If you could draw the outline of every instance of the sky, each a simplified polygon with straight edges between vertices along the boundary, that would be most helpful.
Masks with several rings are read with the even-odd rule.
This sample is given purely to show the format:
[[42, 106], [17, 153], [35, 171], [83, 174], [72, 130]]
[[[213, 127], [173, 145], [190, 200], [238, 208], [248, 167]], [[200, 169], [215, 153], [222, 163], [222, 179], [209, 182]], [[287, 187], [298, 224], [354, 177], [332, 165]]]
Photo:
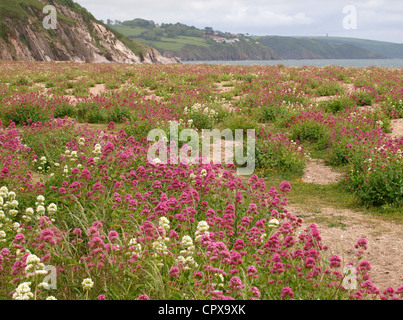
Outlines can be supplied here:
[[235, 1], [229, 0], [74, 0], [93, 14], [97, 19], [106, 21], [107, 19], [124, 21], [139, 18], [152, 20], [156, 23], [182, 23], [199, 28], [210, 27], [218, 31], [256, 35], [305, 36], [331, 36], [357, 38], [403, 43], [403, 0], [321, 0], [259, 0], [255, 1], [239, 0]]

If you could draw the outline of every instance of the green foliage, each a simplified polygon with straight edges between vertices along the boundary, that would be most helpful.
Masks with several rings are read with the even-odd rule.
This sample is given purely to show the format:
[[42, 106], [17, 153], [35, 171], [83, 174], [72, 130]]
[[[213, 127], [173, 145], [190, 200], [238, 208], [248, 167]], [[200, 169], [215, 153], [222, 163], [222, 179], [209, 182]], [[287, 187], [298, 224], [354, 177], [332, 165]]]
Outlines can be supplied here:
[[57, 104], [55, 110], [53, 114], [55, 118], [63, 118], [66, 116], [72, 118], [73, 118], [76, 116], [77, 112], [75, 107], [69, 103], [67, 102], [68, 103]]
[[210, 129], [213, 127], [214, 123], [213, 119], [211, 119], [208, 115], [201, 113], [193, 113], [190, 115], [190, 119], [193, 121], [193, 125], [198, 129]]
[[311, 120], [307, 120], [307, 121], [293, 125], [290, 130], [290, 138], [295, 141], [297, 140], [302, 142], [303, 141], [307, 141], [315, 143], [319, 141], [329, 134], [329, 133], [321, 123]]
[[81, 86], [75, 85], [72, 94], [73, 95], [77, 97], [81, 97], [90, 95], [89, 94], [89, 88], [88, 88], [85, 86], [79, 85]]
[[154, 21], [137, 18], [136, 19], [125, 21], [122, 24], [122, 25], [132, 27], [151, 28], [155, 28], [155, 24]]
[[346, 136], [348, 137], [343, 137], [336, 142], [329, 146], [330, 149], [328, 154], [326, 156], [326, 163], [331, 165], [334, 166], [340, 166], [345, 165], [349, 163], [354, 151], [352, 147], [352, 143], [354, 143], [354, 139], [350, 137]]
[[94, 123], [104, 123], [106, 118], [105, 116], [105, 112], [99, 108], [99, 107], [96, 102], [79, 102], [76, 106], [76, 110], [77, 121], [85, 123], [85, 122]]
[[0, 20], [0, 39], [2, 39], [7, 43], [9, 43], [9, 39], [8, 38], [11, 33], [11, 31], [7, 24], [4, 21]]
[[324, 106], [324, 107], [327, 112], [331, 112], [334, 114], [344, 110], [346, 107], [350, 107], [354, 105], [354, 102], [346, 96], [343, 96], [338, 98], [323, 102], [319, 105]]
[[127, 108], [115, 107], [111, 108], [113, 109], [108, 110], [108, 114], [107, 119], [108, 117], [108, 122], [112, 121], [115, 123], [121, 123], [126, 120], [130, 121], [129, 120], [131, 119], [131, 115], [129, 110]]
[[264, 140], [258, 139], [256, 143], [255, 156], [256, 173], [265, 176], [279, 175], [288, 178], [301, 176], [305, 167], [305, 159], [296, 150], [285, 143], [283, 143], [273, 140]]
[[[98, 123], [104, 123], [112, 121], [116, 123], [121, 123], [132, 118], [130, 111], [126, 108], [118, 107], [117, 106], [107, 109], [99, 107], [95, 102], [87, 103], [82, 102], [77, 104], [75, 113], [79, 122]], [[68, 109], [69, 112], [72, 109]]]
[[14, 86], [17, 85], [27, 85], [31, 83], [30, 79], [25, 76], [22, 76], [17, 78], [16, 77], [15, 81], [14, 81], [10, 84]]
[[45, 83], [45, 87], [48, 88], [54, 87], [55, 85], [53, 81], [48, 81]]
[[287, 114], [288, 112], [287, 108], [283, 105], [268, 105], [266, 106], [261, 108], [260, 113], [260, 117], [259, 121], [264, 122], [272, 122], [276, 120], [279, 116], [283, 116]]
[[27, 124], [29, 121], [34, 122], [47, 120], [49, 115], [44, 113], [42, 109], [36, 104], [31, 104], [25, 103], [21, 104], [14, 106], [14, 107], [1, 112], [0, 118], [2, 119], [3, 123], [7, 123], [11, 120], [17, 125]]
[[383, 106], [384, 110], [394, 118], [402, 118], [403, 116], [403, 100], [401, 99], [393, 99], [389, 97], [388, 97], [384, 103], [383, 102]]
[[225, 128], [228, 128], [234, 132], [237, 129], [242, 129], [245, 133], [249, 129], [254, 129], [256, 133], [260, 129], [258, 125], [255, 120], [247, 115], [243, 114], [236, 113], [238, 114], [234, 114], [230, 115], [223, 120], [223, 124], [221, 125]]
[[350, 186], [356, 195], [365, 205], [377, 206], [386, 205], [384, 204], [397, 206], [403, 204], [403, 167], [401, 163], [397, 162], [379, 164], [375, 169], [369, 170], [365, 170], [363, 166], [364, 165], [362, 157], [353, 161], [353, 169], [349, 175]]
[[373, 100], [373, 96], [371, 93], [364, 91], [359, 91], [359, 93], [357, 94], [353, 94], [353, 96], [355, 99], [358, 106], [368, 106], [372, 105]]
[[[225, 59], [245, 59], [245, 57], [254, 58], [258, 56], [262, 59], [273, 59], [274, 55], [273, 50], [257, 44], [253, 41], [245, 41], [243, 36], [235, 36], [240, 41], [230, 44], [222, 43], [218, 43], [210, 38], [204, 36], [204, 30], [200, 30], [193, 26], [188, 26], [180, 23], [172, 24], [162, 24], [159, 28], [139, 27], [141, 26], [128, 27], [123, 21], [122, 25], [116, 25], [111, 27], [128, 37], [146, 45], [156, 48], [159, 52], [164, 53], [168, 51], [181, 58], [188, 60], [212, 60]], [[218, 32], [218, 36], [229, 39], [235, 39], [234, 35], [220, 32]]]
[[145, 88], [147, 88], [147, 86], [150, 90], [154, 90], [158, 88], [158, 83], [155, 79], [149, 78], [143, 78], [140, 85]]
[[88, 112], [87, 117], [86, 115], [87, 121], [85, 122], [92, 123], [105, 123], [107, 119], [107, 116], [105, 110], [98, 108], [94, 108], [94, 109]]
[[264, 36], [257, 39], [260, 43], [270, 48], [276, 52], [280, 59], [351, 59], [380, 58], [384, 57], [380, 54], [366, 49], [360, 46], [358, 42], [346, 43], [349, 38], [342, 38], [342, 41], [331, 41], [336, 38], [318, 37], [310, 37], [302, 38], [274, 36]]
[[143, 119], [135, 118], [137, 117], [132, 117], [132, 121], [131, 121], [129, 126], [126, 126], [124, 130], [128, 136], [133, 136], [136, 140], [140, 141], [143, 138], [153, 129], [154, 129], [154, 125], [149, 121]]
[[342, 93], [343, 90], [340, 84], [336, 82], [334, 82], [328, 81], [323, 83], [316, 89], [316, 93], [320, 96], [330, 96]]
[[[47, 165], [52, 166], [59, 161], [61, 153], [63, 153], [65, 149], [65, 145], [70, 141], [75, 140], [76, 134], [74, 131], [74, 127], [66, 127], [61, 128], [55, 128], [51, 131], [47, 130], [26, 130], [23, 137], [23, 143], [29, 145], [30, 147], [35, 153], [39, 158], [43, 156], [47, 157]], [[38, 163], [32, 165], [35, 171]]]

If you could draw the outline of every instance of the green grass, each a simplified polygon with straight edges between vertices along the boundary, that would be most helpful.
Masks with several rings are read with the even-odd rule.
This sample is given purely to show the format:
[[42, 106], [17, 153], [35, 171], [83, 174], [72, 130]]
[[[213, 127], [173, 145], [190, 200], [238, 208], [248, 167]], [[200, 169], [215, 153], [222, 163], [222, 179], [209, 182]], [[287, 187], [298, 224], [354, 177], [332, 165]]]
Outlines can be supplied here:
[[203, 47], [208, 47], [210, 46], [204, 38], [200, 38], [187, 36], [179, 36], [176, 38], [172, 38], [162, 37], [161, 40], [154, 40], [156, 41], [141, 39], [143, 38], [137, 38], [138, 35], [146, 29], [139, 28], [134, 29], [134, 28], [119, 26], [121, 27], [115, 26], [112, 28], [127, 37], [134, 37], [137, 42], [153, 47], [162, 52], [167, 51], [177, 51], [181, 50], [188, 45], [193, 45]]
[[[288, 194], [288, 204], [292, 206], [296, 206], [302, 210], [314, 213], [322, 213], [317, 209], [327, 207], [341, 209], [346, 209], [363, 213], [391, 223], [403, 224], [403, 207], [388, 206], [376, 207], [367, 207], [360, 204], [352, 193], [347, 191], [341, 184], [335, 184], [323, 185], [306, 183], [299, 179], [289, 180], [293, 189]], [[332, 216], [331, 219], [325, 217], [323, 218], [314, 216], [316, 218], [311, 218], [312, 222], [321, 222], [316, 219], [324, 219], [327, 221], [320, 221], [327, 223], [329, 227], [337, 227], [343, 229], [347, 226], [342, 222], [343, 216]], [[279, 185], [284, 179], [279, 176], [272, 176], [266, 181], [272, 185]]]
[[346, 218], [343, 216], [335, 216], [331, 215], [329, 216], [311, 216], [306, 218], [306, 220], [312, 223], [318, 223], [325, 224], [330, 228], [339, 228], [343, 230], [346, 230], [347, 224], [341, 221]]
[[[33, 8], [40, 11], [40, 13], [44, 16], [46, 15], [41, 12], [46, 5], [38, 0], [2, 0], [0, 3], [0, 19], [6, 17], [13, 20], [23, 20], [31, 15], [27, 10], [28, 7]], [[57, 18], [68, 23], [74, 23], [74, 21], [68, 18], [62, 14], [58, 12], [57, 14]], [[63, 1], [59, 0], [59, 2], [63, 3]]]
[[317, 209], [318, 207], [329, 206], [348, 209], [359, 209], [360, 207], [356, 204], [356, 200], [353, 194], [345, 190], [341, 185], [337, 184], [322, 185], [316, 184], [306, 183], [298, 179], [292, 182], [292, 189], [288, 196], [289, 202], [291, 204], [297, 204], [308, 210], [313, 211]]
[[27, 6], [38, 8], [36, 9], [42, 10], [44, 6], [40, 1], [36, 0], [2, 0], [0, 3], [0, 15], [3, 19], [3, 17], [7, 17], [11, 19], [22, 19], [27, 16], [27, 11], [26, 13], [25, 7], [29, 7]]
[[143, 32], [147, 31], [149, 29], [143, 28], [139, 28], [141, 27], [135, 28], [124, 26], [114, 26], [111, 28], [117, 31], [123, 35], [127, 37], [134, 37], [138, 36]]
[[187, 36], [178, 36], [180, 37], [176, 38], [176, 42], [181, 44], [188, 45], [196, 45], [198, 46], [209, 47], [209, 45], [205, 39], [204, 38], [200, 38]]
[[[145, 40], [140, 38], [140, 34], [150, 30], [146, 28], [136, 27], [136, 28], [124, 26], [112, 26], [112, 28], [127, 37], [135, 38], [139, 37], [137, 40], [146, 43], [154, 44], [156, 48], [161, 47], [167, 48], [167, 50], [171, 50], [176, 48], [181, 49], [186, 45], [195, 45], [199, 46], [208, 47], [209, 45], [205, 39], [200, 37], [184, 36], [180, 36], [173, 38], [165, 37], [161, 37], [161, 40]], [[177, 44], [177, 48], [173, 46], [169, 44]]]

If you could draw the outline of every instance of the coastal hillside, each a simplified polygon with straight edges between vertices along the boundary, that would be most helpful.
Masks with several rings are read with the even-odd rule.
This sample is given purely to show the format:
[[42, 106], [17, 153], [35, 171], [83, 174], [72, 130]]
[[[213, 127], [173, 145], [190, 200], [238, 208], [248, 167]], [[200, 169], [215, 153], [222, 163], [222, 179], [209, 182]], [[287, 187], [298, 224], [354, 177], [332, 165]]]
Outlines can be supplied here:
[[257, 37], [258, 42], [270, 48], [277, 53], [280, 59], [372, 59], [387, 58], [384, 55], [358, 46], [354, 43], [347, 43], [341, 42], [337, 43], [327, 42], [312, 38], [304, 38], [273, 36], [267, 36], [263, 37]]
[[219, 60], [268, 60], [279, 59], [279, 57], [272, 49], [260, 44], [244, 34], [235, 34], [217, 31], [210, 27], [200, 29], [180, 23], [163, 23], [160, 25], [156, 24], [152, 21], [141, 19], [135, 19], [133, 20], [121, 22], [117, 21], [113, 23], [108, 21], [111, 28], [138, 42], [155, 48], [165, 56], [170, 57], [176, 56], [188, 61]]
[[137, 18], [121, 22], [117, 20], [113, 21], [108, 19], [107, 24], [113, 29], [138, 42], [155, 48], [165, 56], [170, 57], [177, 56], [186, 61], [221, 60], [266, 60], [289, 59], [368, 59], [403, 58], [403, 45], [391, 43], [359, 39], [324, 37], [297, 37], [275, 36], [252, 36], [248, 34], [235, 34], [215, 30], [211, 27], [199, 28], [181, 23], [164, 23], [158, 24], [151, 20]]
[[387, 58], [396, 59], [403, 59], [403, 43], [394, 43], [382, 41], [378, 41], [372, 40], [351, 38], [339, 37], [301, 37], [301, 39], [313, 39], [332, 44], [348, 44], [368, 50], [379, 53]]
[[[0, 5], [0, 60], [42, 61], [64, 61], [87, 62], [112, 62], [136, 64], [143, 63], [179, 63], [178, 58], [165, 58], [155, 49], [129, 39], [97, 20], [87, 10], [71, 0], [1, 0]], [[47, 29], [43, 27], [43, 22], [49, 12], [43, 13], [43, 8], [47, 5], [55, 6], [57, 14], [56, 29]]]

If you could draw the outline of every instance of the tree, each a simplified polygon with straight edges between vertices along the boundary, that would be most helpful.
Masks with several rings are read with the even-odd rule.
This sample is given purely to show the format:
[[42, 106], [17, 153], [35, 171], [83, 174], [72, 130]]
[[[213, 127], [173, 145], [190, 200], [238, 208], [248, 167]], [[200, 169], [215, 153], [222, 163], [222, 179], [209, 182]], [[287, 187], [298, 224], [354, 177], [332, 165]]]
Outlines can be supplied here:
[[148, 20], [137, 18], [136, 19], [125, 21], [122, 24], [122, 25], [132, 27], [150, 28], [149, 29], [155, 28], [155, 22], [151, 20]]
[[206, 35], [213, 35], [214, 33], [214, 31], [212, 27], [205, 27], [204, 30]]

